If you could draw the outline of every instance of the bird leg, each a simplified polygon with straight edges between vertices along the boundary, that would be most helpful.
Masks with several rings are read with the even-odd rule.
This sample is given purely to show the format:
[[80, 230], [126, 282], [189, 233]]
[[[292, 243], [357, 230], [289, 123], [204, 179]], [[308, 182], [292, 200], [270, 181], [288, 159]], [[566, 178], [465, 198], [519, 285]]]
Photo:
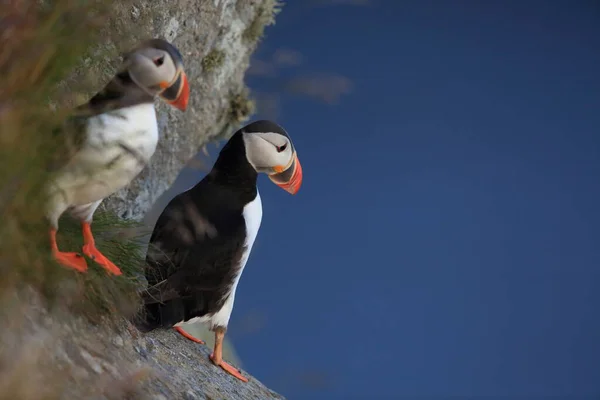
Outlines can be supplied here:
[[178, 326], [175, 326], [174, 329], [180, 334], [184, 337], [190, 340], [200, 344], [205, 344], [205, 342], [193, 336], [188, 333], [182, 328]]
[[84, 258], [81, 254], [73, 252], [62, 252], [58, 249], [56, 237], [57, 229], [53, 228], [50, 231], [50, 240], [53, 256], [58, 263], [66, 267], [74, 269], [80, 272], [85, 272], [87, 269], [87, 264]]
[[241, 376], [241, 371], [222, 360], [222, 345], [226, 330], [226, 327], [215, 327], [215, 341], [213, 353], [210, 356], [211, 361], [216, 365], [219, 366], [228, 373], [244, 382], [248, 382], [248, 379], [242, 375]]
[[82, 222], [82, 227], [84, 242], [83, 251], [85, 255], [92, 259], [106, 270], [111, 273], [115, 275], [121, 275], [122, 273], [120, 269], [113, 263], [104, 256], [96, 247], [94, 238], [92, 234], [90, 223], [86, 222]]

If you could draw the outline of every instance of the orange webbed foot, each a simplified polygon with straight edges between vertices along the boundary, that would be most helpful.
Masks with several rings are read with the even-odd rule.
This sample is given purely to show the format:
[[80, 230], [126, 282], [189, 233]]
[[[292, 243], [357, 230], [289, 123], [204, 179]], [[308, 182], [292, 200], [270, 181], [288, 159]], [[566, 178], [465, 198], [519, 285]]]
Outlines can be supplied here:
[[83, 246], [83, 251], [85, 255], [93, 260], [100, 265], [106, 270], [110, 273], [117, 275], [122, 275], [121, 270], [98, 250], [93, 243], [88, 243]]
[[66, 252], [54, 251], [53, 255], [56, 261], [60, 264], [68, 268], [74, 269], [80, 272], [86, 272], [88, 267], [86, 261], [82, 255], [78, 253], [70, 252]]
[[222, 360], [218, 361], [215, 361], [214, 353], [210, 355], [210, 359], [215, 365], [219, 366], [225, 371], [236, 378], [244, 382], [248, 382], [248, 378], [247, 378], [242, 375], [240, 370], [236, 368]]
[[205, 344], [205, 342], [193, 336], [188, 333], [182, 328], [178, 326], [173, 328], [184, 337], [194, 342], [201, 344]]

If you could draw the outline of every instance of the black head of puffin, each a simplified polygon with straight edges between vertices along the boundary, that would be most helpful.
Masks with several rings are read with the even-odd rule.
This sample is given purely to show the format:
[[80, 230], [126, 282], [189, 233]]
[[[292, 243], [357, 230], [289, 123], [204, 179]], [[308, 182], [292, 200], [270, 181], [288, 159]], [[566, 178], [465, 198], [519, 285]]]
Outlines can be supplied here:
[[293, 195], [297, 193], [301, 187], [303, 176], [302, 167], [300, 162], [294, 145], [288, 133], [279, 125], [274, 122], [267, 120], [260, 120], [249, 124], [242, 128], [242, 132], [247, 159], [257, 172], [261, 172], [267, 174], [270, 180], [278, 186]]
[[156, 38], [144, 42], [139, 46], [124, 55], [124, 64], [134, 82], [148, 92], [161, 97], [167, 103], [183, 111], [187, 109], [190, 91], [189, 84], [183, 65], [183, 57], [175, 46], [163, 39]]

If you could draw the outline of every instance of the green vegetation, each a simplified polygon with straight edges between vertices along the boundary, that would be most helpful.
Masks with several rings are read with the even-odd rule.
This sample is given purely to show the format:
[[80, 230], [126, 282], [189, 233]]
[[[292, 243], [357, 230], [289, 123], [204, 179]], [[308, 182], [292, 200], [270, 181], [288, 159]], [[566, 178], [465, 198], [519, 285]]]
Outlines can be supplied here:
[[[61, 151], [59, 138], [51, 133], [66, 120], [72, 105], [77, 103], [80, 84], [71, 81], [68, 88], [62, 84], [82, 63], [95, 44], [103, 42], [102, 30], [108, 23], [112, 2], [104, 0], [47, 0], [42, 2], [9, 0], [0, 2], [0, 71], [3, 77], [3, 86], [0, 92], [0, 212], [1, 219], [0, 230], [0, 324], [5, 329], [20, 323], [12, 318], [19, 308], [14, 299], [31, 287], [45, 297], [51, 310], [53, 306], [66, 306], [75, 313], [97, 321], [135, 311], [137, 304], [133, 272], [140, 267], [142, 256], [139, 243], [134, 239], [118, 239], [116, 231], [130, 228], [132, 224], [108, 214], [98, 213], [92, 226], [97, 238], [97, 247], [124, 270], [124, 275], [116, 278], [108, 276], [101, 267], [88, 260], [89, 271], [82, 275], [58, 265], [51, 260], [47, 224], [44, 215], [44, 185], [49, 176], [48, 167]], [[57, 399], [62, 387], [67, 386], [71, 376], [67, 373], [38, 365], [34, 347], [15, 358], [13, 349], [0, 342], [0, 366], [10, 362], [11, 368], [0, 369], [0, 398], [21, 399]], [[59, 243], [62, 249], [81, 250], [81, 232], [77, 223], [63, 217], [59, 234]]]
[[275, 23], [275, 17], [281, 10], [283, 3], [277, 0], [263, 0], [262, 4], [258, 8], [255, 16], [253, 20], [243, 33], [243, 39], [252, 43], [260, 41], [263, 36], [265, 27]]
[[[136, 290], [138, 284], [137, 277], [142, 271], [144, 259], [143, 244], [139, 235], [131, 238], [126, 236], [127, 230], [140, 227], [136, 222], [123, 220], [112, 214], [98, 211], [95, 215], [92, 227], [97, 243], [98, 249], [122, 269], [123, 275], [116, 277], [107, 275], [103, 268], [86, 258], [88, 265], [88, 270], [84, 275], [56, 266], [60, 271], [54, 273], [60, 278], [47, 281], [42, 287], [51, 303], [58, 300], [64, 302], [64, 294], [68, 294], [71, 300], [70, 309], [78, 315], [82, 315], [96, 322], [100, 320], [113, 319], [122, 315], [132, 316], [138, 309], [139, 299]], [[66, 216], [62, 219], [58, 237], [59, 246], [66, 251], [80, 251], [83, 244], [80, 224]], [[77, 284], [62, 290], [65, 280], [74, 280]]]
[[201, 63], [204, 71], [208, 72], [212, 71], [221, 66], [222, 66], [225, 60], [225, 54], [222, 50], [216, 49], [212, 49], [203, 59]]

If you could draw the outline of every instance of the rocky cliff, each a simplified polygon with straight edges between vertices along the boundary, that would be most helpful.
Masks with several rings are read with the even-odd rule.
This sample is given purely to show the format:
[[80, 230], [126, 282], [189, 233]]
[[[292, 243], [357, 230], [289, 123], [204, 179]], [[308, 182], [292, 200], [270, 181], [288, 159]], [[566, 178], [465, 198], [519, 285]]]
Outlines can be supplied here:
[[[31, 245], [46, 236], [20, 228], [39, 216], [31, 211], [29, 191], [37, 185], [33, 180], [13, 190], [24, 196], [12, 196], [2, 202], [2, 211], [5, 218], [12, 218], [1, 233], [7, 239], [0, 255], [0, 268], [3, 273], [0, 314], [0, 399], [261, 399], [282, 398], [251, 377], [249, 383], [245, 384], [226, 374], [208, 360], [209, 348], [184, 339], [170, 330], [156, 331], [142, 336], [124, 319], [119, 318], [110, 293], [102, 291], [107, 287], [116, 290], [118, 285], [95, 270], [84, 277], [51, 268]], [[102, 27], [105, 34], [79, 66], [61, 85], [68, 92], [75, 90], [75, 101], [83, 101], [105, 84], [114, 72], [120, 52], [149, 37], [163, 37], [174, 43], [182, 53], [191, 88], [189, 108], [185, 114], [157, 102], [160, 142], [150, 166], [128, 187], [105, 200], [103, 208], [125, 219], [140, 220], [160, 195], [167, 190], [185, 164], [207, 143], [214, 139], [227, 137], [254, 111], [244, 81], [244, 74], [265, 26], [271, 24], [278, 5], [275, 0], [127, 0], [111, 3], [111, 20]], [[4, 124], [2, 135], [4, 153], [14, 155], [3, 176], [11, 177], [17, 169], [17, 161], [35, 157], [35, 149], [23, 152], [22, 142], [42, 137], [44, 122], [31, 123], [23, 117], [17, 130], [17, 121], [21, 114], [9, 112], [13, 109], [9, 102], [0, 102], [0, 116], [14, 125]], [[21, 63], [29, 69], [20, 68], [18, 60], [0, 59], [15, 76], [27, 75], [21, 86], [9, 87], [16, 93], [37, 93], [24, 85], [37, 86], [54, 70], [39, 65], [57, 65], [53, 58], [62, 55], [54, 50], [37, 52], [29, 47], [21, 51], [32, 58]], [[28, 14], [19, 8], [24, 2], [14, 0], [3, 5], [14, 14], [13, 20], [0, 21], [0, 33], [8, 35], [6, 26], [23, 35], [30, 35], [16, 23], [27, 22]], [[87, 312], [73, 312], [73, 305], [79, 301], [90, 307], [94, 301], [104, 304], [103, 317], [90, 320]], [[123, 243], [113, 238], [112, 245], [102, 243], [101, 220], [95, 223], [100, 248], [123, 250]], [[56, 27], [61, 25], [61, 14], [49, 12], [47, 19]], [[2, 180], [0, 192], [7, 194], [13, 187], [10, 180]], [[120, 260], [123, 270], [137, 268], [138, 258], [129, 255], [132, 261], [128, 269]], [[45, 290], [54, 294], [54, 304], [48, 307]], [[43, 42], [42, 28], [32, 42]], [[56, 2], [40, 0], [39, 4], [50, 7]], [[12, 49], [19, 49], [18, 40], [13, 40]], [[58, 281], [59, 288], [45, 280]], [[88, 85], [82, 83], [83, 78], [90, 80]]]

